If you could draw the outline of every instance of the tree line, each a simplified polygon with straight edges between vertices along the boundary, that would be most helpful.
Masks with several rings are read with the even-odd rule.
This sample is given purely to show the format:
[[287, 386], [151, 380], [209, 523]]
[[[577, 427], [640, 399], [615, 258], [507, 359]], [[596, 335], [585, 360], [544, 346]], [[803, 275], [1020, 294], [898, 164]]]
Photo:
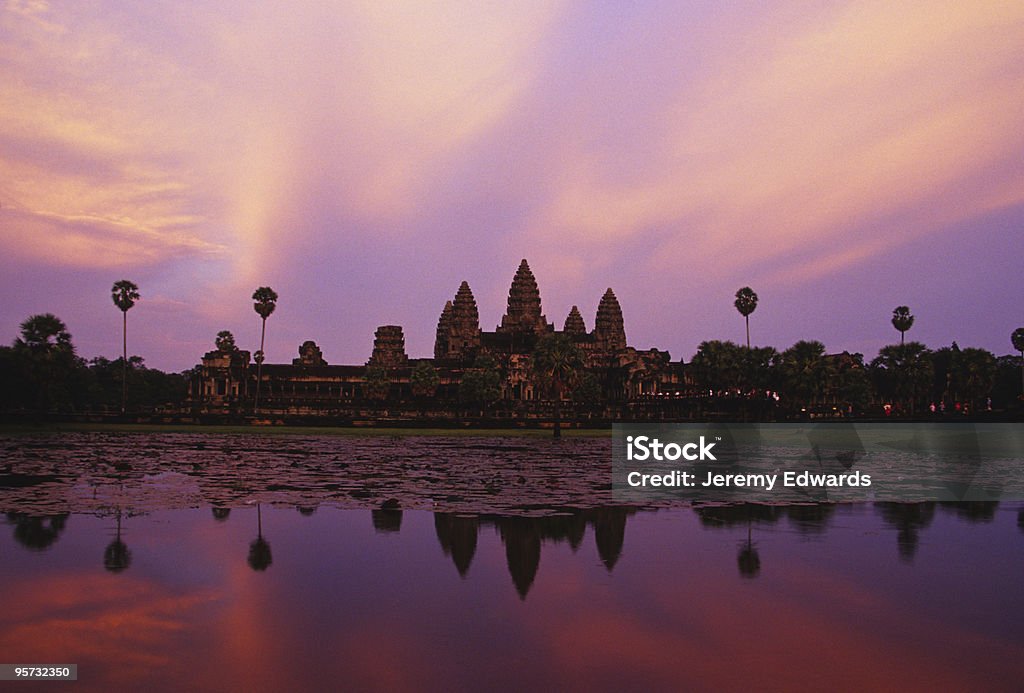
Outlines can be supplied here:
[[[1011, 343], [1020, 356], [997, 356], [984, 349], [953, 345], [933, 350], [918, 342], [904, 340], [915, 319], [908, 306], [895, 307], [890, 322], [900, 334], [900, 343], [884, 346], [870, 362], [860, 353], [827, 354], [823, 342], [803, 339], [782, 352], [772, 347], [751, 347], [750, 318], [758, 306], [758, 295], [748, 286], [736, 292], [734, 305], [745, 321], [746, 346], [720, 340], [703, 341], [685, 371], [694, 396], [709, 398], [737, 398], [750, 401], [767, 400], [788, 411], [831, 405], [853, 413], [862, 413], [871, 405], [886, 407], [885, 413], [920, 415], [927, 411], [972, 413], [993, 408], [1004, 409], [1020, 401], [1024, 387], [1024, 326], [1012, 332]], [[20, 326], [21, 335], [9, 346], [0, 346], [0, 410], [44, 412], [125, 411], [130, 407], [148, 412], [162, 406], [177, 407], [185, 401], [192, 370], [173, 374], [146, 367], [141, 356], [128, 356], [127, 313], [141, 298], [137, 284], [125, 279], [113, 284], [110, 297], [122, 315], [122, 356], [114, 361], [99, 356], [87, 361], [77, 355], [65, 323], [51, 313], [30, 316]], [[585, 367], [586, 356], [566, 333], [553, 333], [540, 338], [531, 356], [531, 381], [541, 397], [553, 401], [557, 429], [562, 399], [593, 403], [600, 398], [602, 383]], [[501, 396], [501, 368], [493, 356], [482, 354], [463, 372], [459, 399], [485, 406]], [[278, 295], [271, 287], [261, 286], [252, 295], [254, 309], [261, 321], [260, 349], [254, 354], [257, 370], [254, 412], [258, 412], [267, 318], [275, 311]], [[411, 385], [415, 397], [428, 398], [436, 393], [440, 375], [430, 362], [422, 361], [412, 370]], [[370, 365], [366, 375], [366, 395], [372, 399], [386, 399], [391, 379], [386, 369]], [[238, 350], [229, 331], [218, 332], [216, 347], [221, 351]]]
[[123, 313], [122, 356], [114, 361], [101, 356], [86, 360], [77, 354], [65, 322], [51, 313], [32, 315], [20, 324], [20, 333], [11, 346], [0, 346], [0, 411], [44, 413], [99, 412], [126, 412], [129, 400], [135, 408], [150, 412], [162, 406], [176, 407], [185, 401], [191, 371], [168, 373], [146, 367], [142, 356], [127, 356], [127, 313], [140, 298], [139, 287], [129, 279], [114, 282], [111, 291], [112, 302]]
[[132, 409], [151, 411], [163, 406], [177, 406], [185, 401], [190, 372], [168, 373], [147, 367], [140, 356], [120, 357], [114, 360], [101, 356], [87, 360], [77, 355], [66, 325], [54, 314], [33, 315], [20, 324], [21, 334], [11, 346], [0, 346], [0, 411], [34, 413], [125, 412], [129, 402]]
[[692, 380], [711, 397], [735, 395], [749, 398], [761, 393], [777, 399], [789, 411], [836, 404], [854, 412], [862, 412], [874, 403], [886, 414], [965, 413], [1008, 408], [1024, 398], [1024, 327], [1014, 330], [1009, 339], [1019, 355], [996, 356], [985, 349], [959, 346], [955, 341], [949, 346], [933, 350], [918, 341], [907, 342], [905, 337], [916, 321], [908, 305], [895, 307], [890, 322], [900, 335], [900, 343], [883, 346], [876, 357], [868, 362], [861, 353], [827, 354], [823, 342], [803, 339], [781, 353], [773, 347], [750, 347], [750, 317], [758, 305], [758, 295], [748, 286], [736, 291], [734, 306], [745, 320], [747, 344], [745, 348], [728, 341], [704, 341], [690, 363]]

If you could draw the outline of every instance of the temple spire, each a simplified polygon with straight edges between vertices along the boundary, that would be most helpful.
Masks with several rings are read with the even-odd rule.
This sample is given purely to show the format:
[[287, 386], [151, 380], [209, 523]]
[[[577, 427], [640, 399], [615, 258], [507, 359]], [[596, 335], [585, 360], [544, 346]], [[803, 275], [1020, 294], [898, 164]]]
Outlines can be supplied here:
[[467, 281], [462, 281], [453, 301], [447, 302], [438, 322], [434, 353], [436, 359], [459, 359], [474, 354], [480, 343], [480, 333], [478, 307]]
[[534, 276], [525, 258], [520, 264], [514, 277], [510, 288], [506, 313], [497, 329], [498, 332], [531, 332], [540, 334], [551, 329], [542, 313], [540, 293]]
[[475, 330], [479, 332], [479, 315], [476, 302], [468, 282], [463, 281], [456, 294], [453, 305], [452, 318], [452, 329], [460, 333], [467, 333]]
[[378, 327], [375, 333], [373, 350], [367, 366], [376, 366], [388, 368], [397, 368], [405, 366], [408, 360], [404, 347], [404, 336], [402, 327], [395, 325], [386, 325]]
[[568, 334], [575, 335], [586, 335], [586, 331], [585, 324], [581, 314], [577, 306], [573, 305], [565, 321], [563, 331]]
[[453, 305], [451, 300], [446, 302], [438, 321], [435, 340], [434, 353], [436, 359], [442, 359], [447, 357], [452, 321]]
[[624, 330], [624, 323], [621, 309], [617, 299], [612, 289], [608, 288], [601, 300], [596, 314], [594, 336], [599, 348], [610, 354], [626, 348], [626, 338]]

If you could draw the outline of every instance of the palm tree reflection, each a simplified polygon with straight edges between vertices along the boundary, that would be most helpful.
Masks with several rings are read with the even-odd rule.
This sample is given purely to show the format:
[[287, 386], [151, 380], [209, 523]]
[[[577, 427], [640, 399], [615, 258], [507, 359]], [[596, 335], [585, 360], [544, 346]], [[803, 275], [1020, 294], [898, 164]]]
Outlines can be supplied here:
[[248, 565], [255, 571], [265, 571], [272, 563], [272, 557], [270, 544], [262, 537], [261, 505], [257, 503], [258, 537], [250, 544], [248, 556]]
[[996, 511], [999, 506], [999, 501], [954, 501], [952, 502], [942, 502], [940, 505], [945, 511], [950, 512], [961, 518], [970, 522], [985, 523], [992, 522], [995, 518]]
[[837, 506], [833, 503], [817, 503], [786, 506], [786, 515], [792, 525], [802, 534], [817, 534], [825, 532], [835, 512]]
[[897, 531], [897, 544], [900, 557], [903, 561], [912, 562], [916, 553], [920, 542], [919, 531], [929, 526], [934, 518], [936, 504], [932, 502], [911, 503], [879, 502], [874, 505], [881, 514], [883, 521]]
[[[752, 540], [752, 526], [754, 522], [769, 524], [774, 524], [787, 514], [787, 510], [781, 506], [746, 503], [729, 506], [707, 506], [694, 509], [700, 517], [701, 525], [706, 528], [730, 528], [746, 524], [748, 538], [740, 544], [737, 562], [740, 575], [745, 578], [754, 578], [759, 575], [761, 564], [756, 545]], [[814, 509], [818, 506], [808, 506], [808, 510], [795, 511], [789, 518], [800, 527], [813, 527], [820, 523], [824, 523], [831, 514], [831, 509]]]
[[15, 525], [14, 538], [25, 548], [36, 551], [42, 551], [47, 549], [55, 543], [65, 528], [69, 513], [63, 513], [54, 515], [36, 516], [25, 513], [10, 512], [6, 514], [7, 521]]
[[122, 512], [118, 508], [116, 518], [116, 534], [115, 538], [106, 548], [104, 552], [104, 566], [107, 571], [114, 573], [119, 573], [125, 570], [130, 566], [132, 558], [131, 552], [121, 538], [121, 526]]
[[759, 555], [752, 541], [752, 523], [749, 518], [747, 527], [748, 531], [747, 540], [745, 545], [741, 544], [738, 559], [738, 566], [741, 577], [752, 578], [757, 577], [760, 571], [760, 560]]
[[211, 510], [213, 518], [219, 522], [226, 521], [230, 515], [232, 509], [217, 506], [213, 506]]

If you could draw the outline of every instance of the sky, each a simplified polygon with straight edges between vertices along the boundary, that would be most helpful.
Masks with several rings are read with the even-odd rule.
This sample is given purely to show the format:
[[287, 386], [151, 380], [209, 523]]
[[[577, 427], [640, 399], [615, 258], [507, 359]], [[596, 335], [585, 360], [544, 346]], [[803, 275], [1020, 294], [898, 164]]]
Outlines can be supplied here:
[[745, 340], [743, 320], [732, 305], [736, 289], [750, 285], [761, 298], [750, 323], [752, 343], [784, 349], [800, 339], [819, 339], [830, 352], [860, 351], [870, 358], [899, 336], [890, 323], [893, 307], [906, 304], [917, 318], [908, 336], [936, 348], [953, 342], [1010, 354], [1010, 333], [1024, 324], [1024, 2], [628, 2], [621, 1], [418, 2], [294, 0], [288, 3], [0, 0], [0, 343], [11, 343], [27, 316], [50, 311], [66, 321], [80, 355], [117, 357], [121, 347], [121, 315], [110, 299], [110, 285], [125, 277], [139, 284], [142, 299], [128, 314], [129, 351], [164, 370], [183, 370], [197, 363], [222, 328], [233, 331], [240, 348], [257, 350], [261, 325], [250, 298], [257, 286], [271, 285], [281, 297], [267, 324], [267, 361], [290, 362], [302, 341], [315, 339], [329, 363], [365, 363], [378, 325], [402, 324], [410, 357], [431, 357], [437, 317], [464, 279], [473, 288], [485, 331], [499, 324], [516, 267], [526, 257], [537, 279], [547, 319], [560, 328], [572, 305], [578, 305], [590, 330], [604, 289], [612, 286], [623, 309], [628, 342], [689, 361], [703, 339]]

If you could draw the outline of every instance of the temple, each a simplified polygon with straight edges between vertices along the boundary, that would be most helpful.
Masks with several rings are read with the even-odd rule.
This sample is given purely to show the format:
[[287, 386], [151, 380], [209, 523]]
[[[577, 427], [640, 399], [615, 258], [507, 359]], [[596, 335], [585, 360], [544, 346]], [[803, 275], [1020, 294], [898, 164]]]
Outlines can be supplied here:
[[[540, 338], [558, 331], [568, 336], [581, 352], [586, 369], [579, 382], [589, 384], [562, 397], [596, 418], [622, 418], [658, 396], [678, 395], [683, 378], [681, 364], [671, 362], [669, 353], [655, 349], [641, 350], [628, 346], [622, 310], [613, 290], [609, 287], [600, 300], [591, 332], [577, 306], [571, 308], [560, 331], [544, 315], [538, 284], [526, 259], [522, 260], [510, 285], [505, 313], [492, 332], [481, 329], [477, 302], [467, 281], [463, 281], [441, 310], [436, 327], [433, 358], [411, 358], [406, 354], [403, 327], [392, 324], [377, 328], [371, 354], [364, 365], [329, 365], [315, 341], [303, 342], [291, 364], [263, 364], [258, 413], [270, 416], [328, 416], [357, 419], [385, 406], [398, 417], [416, 412], [433, 417], [459, 417], [476, 398], [479, 410], [492, 417], [527, 418], [544, 415], [547, 403], [532, 378], [531, 357]], [[205, 354], [190, 387], [190, 399], [202, 414], [244, 413], [254, 403], [257, 369], [248, 352], [237, 350], [232, 344]], [[477, 395], [479, 388], [463, 384], [466, 375], [490, 369], [496, 373], [495, 397]]]

